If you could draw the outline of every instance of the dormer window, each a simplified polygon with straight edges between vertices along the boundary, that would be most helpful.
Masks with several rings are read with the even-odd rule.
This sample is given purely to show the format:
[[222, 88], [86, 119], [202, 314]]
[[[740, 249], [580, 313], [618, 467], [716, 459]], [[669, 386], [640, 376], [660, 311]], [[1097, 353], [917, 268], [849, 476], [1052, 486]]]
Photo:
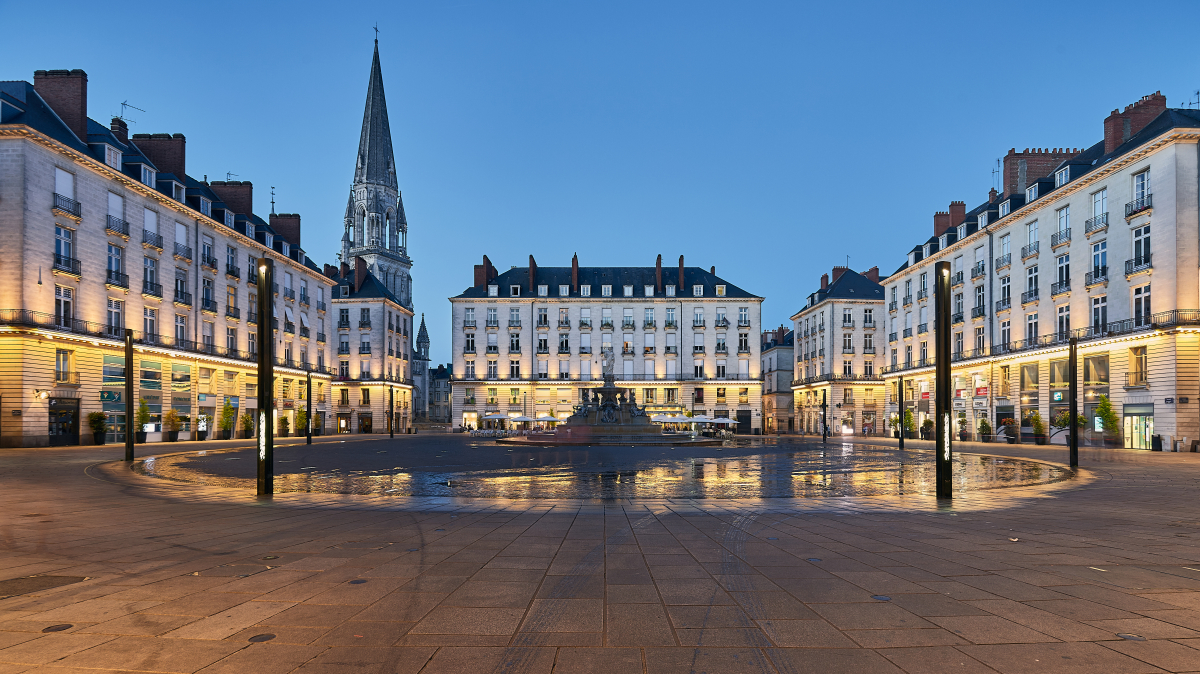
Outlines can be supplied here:
[[538, 285], [537, 290], [537, 296], [544, 297], [548, 296], [548, 285]]
[[654, 293], [654, 285], [644, 285], [644, 295], [647, 297], [653, 297]]
[[229, 228], [234, 228], [235, 217], [233, 212], [227, 209], [224, 212], [224, 218], [225, 226]]
[[929, 257], [932, 252], [932, 244], [925, 244], [923, 252], [923, 257]]
[[960, 224], [957, 229], [957, 240], [963, 240], [967, 235], [967, 228], [966, 224]]
[[273, 236], [269, 232], [264, 235], [265, 246], [269, 249], [273, 249]]
[[1031, 186], [1026, 189], [1026, 203], [1030, 203], [1038, 198], [1038, 186], [1035, 182], [1035, 184]]
[[290, 257], [290, 248], [289, 244], [285, 241], [281, 241], [281, 250], [282, 254], [286, 257]]
[[988, 223], [988, 216], [986, 212], [982, 213], [978, 216], [978, 224], [980, 229], [986, 228]]
[[348, 297], [350, 293], [350, 289], [349, 285], [341, 285], [339, 288], [339, 296], [343, 298]]
[[726, 285], [716, 285], [716, 297], [726, 297]]
[[704, 289], [703, 285], [697, 284], [699, 285], [693, 285], [693, 297], [703, 297], [703, 289]]
[[156, 173], [153, 169], [145, 165], [142, 165], [141, 170], [141, 182], [146, 185], [151, 187], [155, 187]]
[[591, 296], [591, 285], [580, 285], [580, 296], [587, 297]]
[[676, 297], [676, 285], [665, 285], [665, 297]]
[[498, 297], [498, 285], [488, 285], [487, 290], [487, 296], [492, 297]]
[[121, 169], [122, 157], [121, 151], [114, 147], [109, 145], [104, 145], [105, 151], [105, 163], [109, 166], [119, 171]]
[[939, 248], [944, 249], [948, 247], [949, 243], [949, 234], [943, 234], [939, 239]]
[[559, 296], [569, 296], [570, 292], [570, 285], [559, 285]]
[[199, 200], [199, 209], [202, 214], [211, 218], [212, 214], [211, 201], [205, 198], [201, 197]]
[[520, 297], [520, 285], [510, 285], [510, 297]]
[[634, 285], [625, 285], [623, 291], [624, 289], [624, 297], [633, 297], [633, 291]]
[[1069, 168], [1063, 168], [1055, 173], [1055, 188], [1060, 187], [1066, 184], [1069, 180]]
[[1011, 208], [1010, 201], [1006, 200], [999, 205], [999, 217], [1003, 218], [1011, 213]]
[[180, 202], [184, 202], [186, 197], [185, 187], [179, 183], [172, 182], [172, 191], [174, 199]]
[[607, 297], [611, 297], [612, 293], [612, 286], [606, 284], [602, 286], [602, 296]]
[[916, 263], [917, 261], [917, 253], [914, 251], [909, 253], [909, 264], [912, 265]]

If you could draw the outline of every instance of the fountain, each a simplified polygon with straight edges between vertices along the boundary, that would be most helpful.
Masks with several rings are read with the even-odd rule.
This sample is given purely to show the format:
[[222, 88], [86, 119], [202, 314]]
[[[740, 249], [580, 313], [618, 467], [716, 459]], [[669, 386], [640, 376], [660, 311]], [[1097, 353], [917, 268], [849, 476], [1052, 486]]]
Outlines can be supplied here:
[[566, 445], [676, 445], [701, 446], [721, 445], [722, 441], [705, 438], [694, 438], [688, 435], [671, 436], [662, 434], [661, 430], [636, 403], [635, 390], [615, 386], [615, 357], [610, 347], [601, 351], [603, 386], [581, 389], [581, 403], [575, 407], [572, 415], [552, 434], [506, 438], [498, 441], [508, 444], [557, 446]]

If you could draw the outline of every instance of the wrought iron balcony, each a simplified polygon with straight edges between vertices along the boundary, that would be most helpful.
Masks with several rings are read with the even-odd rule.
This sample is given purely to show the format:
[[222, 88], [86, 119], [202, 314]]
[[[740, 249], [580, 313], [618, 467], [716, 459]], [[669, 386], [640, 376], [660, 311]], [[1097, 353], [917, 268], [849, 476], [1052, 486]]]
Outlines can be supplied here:
[[487, 345], [486, 348], [486, 353], [491, 354], [498, 354], [498, 345]]
[[613, 329], [613, 323], [611, 318], [606, 319], [602, 318], [600, 325], [601, 329]]
[[341, 355], [350, 354], [350, 347], [348, 343], [339, 344], [337, 353]]
[[903, 297], [903, 305], [908, 306], [912, 305], [913, 301], [912, 295], [907, 295]]
[[489, 319], [485, 323], [485, 327], [490, 328], [498, 328], [499, 324], [498, 319], [494, 320]]
[[558, 354], [569, 355], [571, 352], [569, 345], [560, 344], [558, 350]]
[[996, 301], [995, 307], [995, 311], [998, 312], [1010, 309], [1011, 307], [1011, 297], [1005, 297]]
[[318, 300], [316, 306], [317, 310], [320, 312], [326, 312], [326, 304], [323, 300]]
[[240, 307], [233, 306], [226, 304], [226, 310], [225, 315], [230, 318], [236, 319], [240, 319]]
[[705, 347], [702, 345], [694, 345], [693, 348], [693, 353], [704, 353]]
[[560, 319], [558, 322], [558, 328], [563, 329], [570, 329], [571, 324], [569, 319]]
[[283, 294], [286, 299], [291, 300], [295, 300], [296, 294], [294, 288], [283, 288]]
[[237, 265], [226, 263], [226, 276], [234, 278], [241, 278], [240, 269]]
[[714, 322], [714, 327], [726, 328], [729, 326], [729, 322], [727, 318], [723, 316], [718, 316]]
[[1040, 250], [1040, 241], [1036, 241], [1022, 247], [1021, 252], [1021, 256], [1022, 260], [1037, 256]]
[[911, 328], [904, 328], [903, 331], [903, 337], [905, 338], [909, 338], [913, 336], [913, 329]]
[[1092, 271], [1087, 272], [1085, 275], [1085, 286], [1088, 287], [1105, 283], [1108, 281], [1108, 270], [1106, 265], [1094, 267]]
[[257, 275], [254, 269], [251, 265], [247, 278], [247, 283], [253, 285], [257, 285]]
[[60, 194], [54, 192], [53, 199], [53, 210], [58, 210], [65, 214], [77, 219], [81, 218], [81, 207], [79, 202], [75, 200]]
[[675, 345], [668, 345], [664, 347], [664, 354], [678, 354], [678, 347]]
[[1107, 229], [1108, 225], [1108, 212], [1104, 212], [1086, 220], [1085, 223], [1085, 234], [1089, 235], [1093, 233]]
[[520, 328], [523, 322], [519, 319], [508, 319], [508, 327], [513, 328]]
[[191, 248], [185, 244], [177, 243], [174, 244], [174, 256], [180, 259], [184, 259], [191, 261], [193, 256]]
[[1147, 194], [1144, 196], [1133, 200], [1125, 205], [1125, 217], [1128, 218], [1138, 213], [1152, 209], [1152, 194]]
[[888, 341], [890, 342], [894, 342], [898, 341], [897, 338], [897, 333], [893, 332], [891, 332], [888, 336]]
[[201, 306], [202, 310], [207, 312], [218, 313], [218, 305], [216, 301], [212, 299], [206, 298], [202, 298], [201, 302]]
[[648, 330], [652, 330], [656, 328], [656, 321], [651, 319], [652, 320], [643, 320], [643, 329]]
[[127, 289], [129, 288], [129, 282], [127, 274], [115, 270], [109, 269], [106, 272], [106, 284]]
[[463, 354], [472, 354], [476, 353], [476, 349], [474, 345], [467, 345], [463, 347]]
[[144, 230], [142, 243], [145, 246], [156, 248], [161, 251], [164, 245], [162, 236], [154, 232]]
[[715, 348], [715, 353], [725, 353], [727, 354], [729, 350], [727, 344], [718, 344]]
[[864, 346], [863, 351], [864, 354], [875, 354], [877, 349], [873, 346]]
[[162, 288], [161, 284], [152, 282], [148, 280], [143, 280], [143, 294], [155, 297], [162, 298]]
[[193, 302], [192, 294], [183, 290], [175, 288], [173, 299], [174, 303], [188, 306], [192, 306]]
[[476, 328], [476, 322], [473, 318], [469, 320], [463, 320], [463, 328]]
[[898, 303], [897, 301], [893, 301], [889, 303], [888, 308], [889, 312], [893, 312], [898, 310]]
[[981, 305], [979, 306], [972, 307], [971, 312], [971, 319], [979, 318], [985, 316], [986, 310], [986, 306]]
[[844, 318], [841, 324], [843, 328], [853, 328], [855, 325], [855, 321], [852, 319], [846, 319]]
[[588, 355], [592, 353], [592, 348], [589, 346], [580, 346], [579, 349], [579, 354], [584, 355]]
[[81, 262], [77, 259], [61, 255], [55, 253], [53, 260], [53, 269], [72, 275], [81, 276]]
[[986, 262], [981, 260], [974, 265], [971, 270], [971, 276], [972, 280], [986, 276]]
[[1000, 256], [995, 259], [995, 269], [998, 270], [1005, 268], [1011, 265], [1011, 253], [1007, 253]]
[[326, 334], [322, 332], [318, 332], [317, 334], [317, 338], [316, 338], [318, 342], [322, 343], [326, 342]]
[[656, 347], [652, 346], [643, 346], [643, 354], [656, 354]]
[[579, 329], [591, 329], [592, 323], [590, 318], [581, 318], [579, 321]]
[[310, 306], [310, 299], [308, 295], [302, 291], [299, 297], [299, 303], [306, 306]]
[[549, 354], [549, 346], [539, 346], [535, 349], [537, 354]]
[[1070, 283], [1069, 279], [1059, 281], [1051, 284], [1051, 297], [1056, 296], [1070, 291]]
[[129, 223], [121, 218], [111, 215], [107, 216], [106, 230], [112, 233], [125, 237], [129, 237]]
[[1071, 239], [1071, 231], [1069, 227], [1052, 234], [1051, 243], [1052, 248], [1069, 243]]
[[358, 321], [358, 327], [361, 329], [370, 329], [372, 323], [370, 319], [362, 320]]
[[201, 265], [205, 267], [209, 268], [215, 271], [218, 269], [218, 262], [216, 258], [210, 255], [201, 254]]
[[820, 332], [824, 332], [825, 330], [825, 325], [823, 322], [818, 325], [817, 331]]
[[55, 370], [55, 385], [79, 386], [79, 373], [77, 372]]
[[928, 288], [923, 288], [918, 290], [916, 297], [918, 301], [928, 299], [929, 295], [929, 291]]
[[337, 324], [337, 329], [349, 329], [351, 325], [349, 319], [345, 320], [339, 320]]
[[707, 325], [704, 319], [694, 319], [692, 325], [693, 328], [703, 328]]
[[1146, 254], [1141, 256], [1137, 256], [1125, 262], [1125, 275], [1130, 276], [1134, 274], [1152, 269], [1152, 259], [1151, 254]]
[[1125, 388], [1140, 387], [1148, 387], [1148, 375], [1147, 371], [1141, 370], [1128, 372], [1125, 375]]
[[961, 271], [954, 272], [951, 277], [951, 281], [952, 287], [964, 284], [964, 272], [960, 270]]
[[669, 319], [664, 322], [664, 329], [678, 329], [678, 324], [675, 320]]
[[368, 342], [367, 344], [360, 344], [358, 352], [360, 354], [371, 354], [371, 346]]
[[626, 330], [633, 330], [635, 327], [635, 321], [632, 319], [627, 319], [622, 321], [622, 328]]
[[1022, 304], [1034, 302], [1039, 299], [1039, 287], [1022, 292], [1021, 299]]
[[956, 325], [964, 322], [964, 315], [962, 311], [952, 313], [951, 319], [952, 325]]

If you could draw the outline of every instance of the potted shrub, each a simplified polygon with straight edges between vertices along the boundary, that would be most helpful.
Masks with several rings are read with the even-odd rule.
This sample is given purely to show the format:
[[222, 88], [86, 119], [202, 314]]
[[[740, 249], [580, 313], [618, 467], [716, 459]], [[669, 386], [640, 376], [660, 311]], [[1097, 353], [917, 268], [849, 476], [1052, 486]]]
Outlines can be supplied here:
[[250, 412], [243, 412], [239, 418], [240, 436], [241, 438], [246, 439], [253, 438], [255, 422], [254, 415]]
[[163, 414], [163, 425], [166, 442], [177, 442], [181, 425], [181, 420], [179, 414], [174, 408], [170, 408]]
[[308, 417], [307, 412], [304, 408], [296, 412], [296, 432], [297, 436], [304, 436], [308, 427]]
[[934, 421], [931, 419], [927, 419], [922, 423], [921, 430], [921, 435], [922, 439], [932, 439], [934, 431]]
[[992, 435], [992, 429], [988, 420], [986, 417], [980, 419], [980, 422], [978, 427], [978, 431], [981, 441], [986, 443], [991, 441]]
[[289, 433], [289, 422], [286, 415], [280, 415], [278, 422], [278, 428], [277, 433], [278, 437], [287, 437]]
[[1019, 437], [1019, 428], [1014, 418], [1007, 418], [1001, 421], [1001, 425], [1004, 429], [1006, 440], [1008, 444], [1017, 444]]
[[194, 439], [203, 441], [207, 439], [209, 433], [209, 429], [213, 419], [207, 414], [199, 414], [196, 420], [197, 422], [195, 435]]
[[1122, 446], [1120, 421], [1114, 410], [1110, 401], [1106, 395], [1101, 395], [1096, 410], [1096, 415], [1101, 421], [1103, 428], [1103, 437], [1105, 446], [1112, 447], [1117, 447]]
[[320, 436], [322, 433], [321, 421], [322, 417], [318, 416], [312, 418], [312, 426], [311, 431], [313, 436]]
[[1039, 445], [1043, 445], [1047, 443], [1046, 426], [1041, 417], [1039, 412], [1035, 411], [1030, 414], [1030, 422], [1033, 432], [1035, 443]]
[[222, 410], [219, 422], [219, 439], [227, 440], [231, 438], [232, 430], [236, 420], [236, 411], [228, 400], [226, 400]]
[[959, 440], [964, 442], [971, 440], [971, 433], [967, 427], [968, 421], [965, 412], [958, 412], [957, 422], [959, 427]]
[[101, 445], [105, 444], [107, 429], [107, 416], [102, 412], [90, 412], [87, 417], [88, 424], [93, 434], [93, 438], [94, 444]]
[[904, 413], [903, 432], [905, 432], [907, 438], [912, 439], [916, 431], [915, 418], [911, 409], [907, 409]]
[[147, 442], [147, 433], [145, 429], [150, 422], [151, 418], [149, 407], [145, 399], [141, 399], [135, 417], [136, 423], [135, 442], [140, 444]]
[[899, 419], [900, 419], [899, 414], [892, 414], [888, 419], [888, 426], [892, 431], [894, 437], [898, 439], [902, 430]]

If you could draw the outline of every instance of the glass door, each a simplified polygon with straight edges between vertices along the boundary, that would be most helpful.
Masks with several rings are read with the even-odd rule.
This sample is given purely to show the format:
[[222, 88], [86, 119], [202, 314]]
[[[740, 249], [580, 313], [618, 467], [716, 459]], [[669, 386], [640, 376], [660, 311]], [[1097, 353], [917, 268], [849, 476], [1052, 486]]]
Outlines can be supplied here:
[[1124, 435], [1126, 448], [1144, 449], [1151, 450], [1151, 439], [1153, 435], [1153, 416], [1137, 415], [1124, 416]]

